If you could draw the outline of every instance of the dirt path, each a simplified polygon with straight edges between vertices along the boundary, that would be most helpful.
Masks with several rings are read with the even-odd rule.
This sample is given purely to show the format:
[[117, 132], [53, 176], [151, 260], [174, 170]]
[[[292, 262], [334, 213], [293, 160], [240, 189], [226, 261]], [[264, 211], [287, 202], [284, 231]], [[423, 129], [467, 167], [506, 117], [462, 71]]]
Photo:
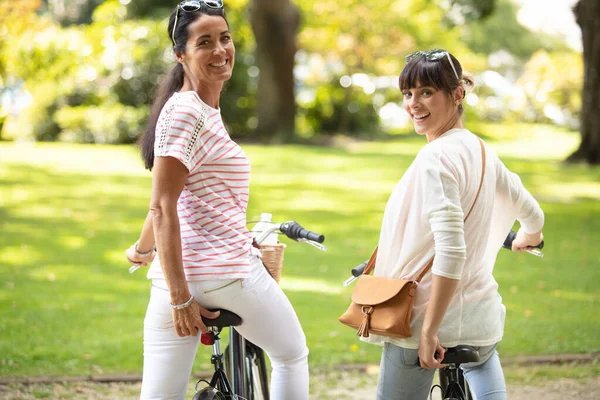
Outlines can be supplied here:
[[[536, 385], [509, 384], [507, 388], [509, 400], [563, 400], [567, 399], [588, 400], [600, 400], [600, 377], [583, 379], [547, 379], [536, 381]], [[310, 399], [349, 399], [376, 400], [376, 392], [377, 376], [367, 376], [351, 373], [349, 374], [340, 374], [336, 379], [326, 378], [321, 381], [327, 385], [337, 381], [337, 383], [314, 392]], [[439, 391], [435, 390], [433, 400], [441, 400]]]
[[[68, 382], [48, 384], [29, 384], [15, 383], [0, 385], [0, 399], [6, 400], [23, 399], [64, 399], [107, 400], [133, 400], [138, 398], [140, 383], [106, 383], [84, 382]], [[535, 385], [512, 383], [508, 385], [508, 398], [512, 400], [529, 400], [533, 399], [556, 400], [572, 399], [583, 400], [595, 400], [600, 399], [600, 377], [587, 374], [587, 378], [570, 379], [553, 377], [535, 380]], [[311, 399], [319, 400], [330, 399], [344, 399], [373, 400], [377, 397], [375, 389], [377, 380], [376, 371], [363, 371], [351, 370], [323, 373], [316, 370], [311, 377]], [[189, 384], [188, 398], [193, 397], [193, 384]], [[439, 400], [439, 396], [433, 398]]]

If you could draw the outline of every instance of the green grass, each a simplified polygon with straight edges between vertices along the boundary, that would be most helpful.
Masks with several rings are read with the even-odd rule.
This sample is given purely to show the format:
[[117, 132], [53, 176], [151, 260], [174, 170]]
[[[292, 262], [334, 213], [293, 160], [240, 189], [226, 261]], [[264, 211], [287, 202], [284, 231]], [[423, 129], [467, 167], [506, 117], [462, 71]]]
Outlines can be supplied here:
[[525, 366], [511, 366], [503, 368], [507, 382], [514, 384], [539, 386], [547, 383], [559, 379], [572, 379], [584, 383], [592, 379], [597, 379], [600, 375], [600, 364], [596, 361], [589, 363], [579, 363], [575, 362], [561, 365], [547, 365]]
[[[141, 271], [129, 276], [122, 252], [137, 238], [149, 203], [150, 176], [142, 167], [135, 148], [126, 146], [93, 146], [54, 144], [36, 145], [1, 143], [0, 152], [0, 376], [75, 375], [142, 371], [142, 326], [150, 285]], [[358, 342], [352, 330], [336, 322], [348, 304], [351, 289], [342, 289], [340, 283], [348, 276], [350, 268], [368, 257], [376, 243], [386, 199], [424, 141], [413, 137], [384, 142], [348, 143], [342, 148], [294, 146], [269, 147], [244, 145], [253, 167], [248, 218], [270, 211], [276, 220], [295, 219], [308, 228], [325, 234], [328, 251], [324, 254], [311, 247], [288, 242], [282, 286], [294, 304], [309, 340], [311, 366], [353, 362], [378, 362], [380, 348]], [[547, 217], [545, 259], [539, 259], [527, 254], [500, 253], [495, 272], [508, 311], [505, 334], [500, 350], [504, 355], [566, 353], [600, 351], [600, 191], [600, 169], [583, 166], [564, 166], [560, 161], [578, 144], [578, 136], [549, 127], [533, 126], [505, 126], [506, 136], [495, 126], [487, 126], [489, 143], [541, 202]], [[201, 348], [195, 367], [203, 370], [209, 363], [209, 348]]]

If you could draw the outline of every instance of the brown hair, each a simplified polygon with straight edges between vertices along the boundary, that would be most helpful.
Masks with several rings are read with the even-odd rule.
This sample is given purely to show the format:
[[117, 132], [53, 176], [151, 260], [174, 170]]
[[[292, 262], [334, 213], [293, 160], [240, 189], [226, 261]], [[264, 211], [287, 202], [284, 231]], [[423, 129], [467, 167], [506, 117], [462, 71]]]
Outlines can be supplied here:
[[[463, 96], [474, 87], [474, 82], [473, 77], [469, 74], [464, 72], [460, 63], [452, 54], [448, 53], [456, 70], [456, 75], [446, 55], [438, 60], [430, 61], [426, 59], [425, 55], [421, 55], [414, 58], [409, 61], [401, 72], [399, 79], [399, 86], [401, 91], [416, 87], [418, 84], [422, 86], [429, 86], [438, 90], [442, 90], [451, 97], [453, 90], [460, 86], [464, 89]], [[459, 114], [464, 111], [462, 103], [459, 106]], [[457, 73], [460, 79], [456, 78]]]
[[[177, 63], [166, 77], [162, 81], [155, 95], [146, 129], [138, 141], [145, 166], [148, 170], [152, 170], [154, 162], [154, 154], [155, 132], [159, 116], [165, 104], [174, 93], [180, 90], [184, 82], [184, 70], [181, 64]], [[173, 46], [173, 51], [178, 52], [185, 53], [185, 48], [189, 35], [188, 26], [203, 15], [220, 16], [228, 23], [223, 8], [212, 8], [207, 6], [201, 2], [201, 7], [197, 11], [189, 12], [184, 11], [177, 8], [173, 11], [169, 19], [168, 30], [168, 34], [171, 39]], [[173, 27], [177, 15], [177, 24], [174, 36], [173, 33]], [[175, 38], [175, 42], [173, 42], [173, 35]]]

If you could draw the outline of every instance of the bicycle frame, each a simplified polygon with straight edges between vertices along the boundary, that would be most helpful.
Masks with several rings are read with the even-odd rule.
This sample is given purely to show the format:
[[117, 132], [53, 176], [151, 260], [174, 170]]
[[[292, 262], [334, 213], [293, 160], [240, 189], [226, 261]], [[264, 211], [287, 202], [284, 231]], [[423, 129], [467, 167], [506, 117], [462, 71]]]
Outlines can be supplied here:
[[[442, 399], [451, 399], [472, 400], [472, 398], [469, 387], [459, 366], [451, 365], [438, 370], [438, 375], [442, 392]], [[455, 389], [459, 387], [459, 390]]]
[[[246, 340], [232, 327], [230, 327], [229, 352], [225, 355], [229, 357], [229, 372], [230, 382], [233, 392], [247, 398], [248, 394], [247, 391], [248, 383], [246, 373]], [[269, 398], [267, 394], [266, 400]]]

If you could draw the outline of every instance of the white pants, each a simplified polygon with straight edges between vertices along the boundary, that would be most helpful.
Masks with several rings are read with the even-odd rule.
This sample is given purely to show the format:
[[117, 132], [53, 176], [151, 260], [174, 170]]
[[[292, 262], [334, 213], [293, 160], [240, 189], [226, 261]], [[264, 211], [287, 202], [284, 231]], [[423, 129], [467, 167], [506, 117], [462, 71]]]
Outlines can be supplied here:
[[[194, 281], [188, 282], [190, 292], [203, 307], [211, 309], [216, 308], [226, 309], [239, 315], [242, 319], [242, 324], [235, 329], [249, 340], [263, 349], [271, 360], [272, 370], [270, 391], [272, 400], [308, 400], [308, 350], [305, 337], [298, 319], [291, 304], [281, 289], [265, 269], [258, 257], [252, 256], [250, 277], [240, 280], [228, 280]], [[169, 304], [170, 297], [163, 280], [154, 280], [152, 286], [151, 295], [144, 323], [144, 363], [141, 399], [179, 400], [184, 399], [189, 381], [194, 359], [199, 341], [199, 336], [178, 337], [173, 327], [172, 310]]]

